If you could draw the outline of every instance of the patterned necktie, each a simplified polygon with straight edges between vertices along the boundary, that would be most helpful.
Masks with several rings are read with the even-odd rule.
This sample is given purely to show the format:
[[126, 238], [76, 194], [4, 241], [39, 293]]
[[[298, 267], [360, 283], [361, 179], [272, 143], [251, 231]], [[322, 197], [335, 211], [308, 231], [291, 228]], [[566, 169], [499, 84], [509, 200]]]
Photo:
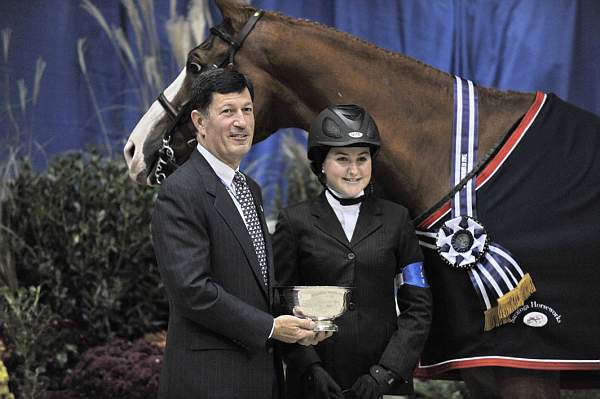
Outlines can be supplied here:
[[243, 174], [236, 171], [233, 181], [236, 191], [236, 197], [240, 204], [247, 228], [257, 255], [261, 272], [265, 286], [268, 286], [268, 278], [266, 254], [264, 238], [251, 191], [250, 190]]

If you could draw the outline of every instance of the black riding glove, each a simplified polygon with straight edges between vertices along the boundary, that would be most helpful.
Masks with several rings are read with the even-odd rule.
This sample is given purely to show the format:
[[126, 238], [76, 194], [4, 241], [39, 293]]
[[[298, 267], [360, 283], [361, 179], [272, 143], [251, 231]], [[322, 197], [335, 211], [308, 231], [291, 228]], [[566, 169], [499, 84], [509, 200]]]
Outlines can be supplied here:
[[378, 399], [389, 391], [391, 386], [397, 378], [391, 371], [379, 365], [375, 365], [370, 368], [370, 372], [358, 378], [351, 388], [354, 393], [356, 398], [361, 399]]
[[323, 368], [319, 363], [313, 363], [303, 375], [304, 394], [306, 399], [343, 399], [344, 397], [340, 387], [330, 375]]

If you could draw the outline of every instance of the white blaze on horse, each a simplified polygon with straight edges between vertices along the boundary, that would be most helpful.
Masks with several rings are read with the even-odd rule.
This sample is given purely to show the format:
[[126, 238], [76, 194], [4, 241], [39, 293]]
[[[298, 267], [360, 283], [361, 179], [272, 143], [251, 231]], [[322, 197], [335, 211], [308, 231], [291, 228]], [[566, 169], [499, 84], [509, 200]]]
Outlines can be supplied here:
[[[363, 106], [375, 117], [384, 143], [375, 170], [375, 181], [385, 196], [408, 207], [422, 233], [428, 275], [434, 295], [434, 322], [417, 374], [424, 377], [453, 376], [459, 371], [476, 397], [559, 397], [559, 383], [569, 377], [584, 382], [600, 370], [600, 344], [596, 338], [600, 328], [600, 314], [592, 307], [600, 301], [600, 274], [594, 270], [600, 255], [597, 227], [600, 223], [600, 153], [600, 119], [547, 94], [507, 92], [477, 86], [469, 128], [477, 131], [477, 145], [466, 164], [456, 175], [449, 165], [462, 157], [451, 153], [459, 141], [454, 137], [461, 103], [454, 100], [458, 79], [407, 57], [383, 49], [323, 25], [270, 12], [264, 13], [224, 1], [216, 1], [224, 18], [205, 42], [190, 51], [186, 68], [136, 126], [124, 150], [131, 178], [142, 184], [157, 184], [186, 159], [195, 147], [193, 130], [188, 117], [180, 112], [189, 97], [188, 90], [194, 78], [205, 69], [233, 64], [251, 79], [255, 87], [255, 141], [261, 141], [279, 129], [293, 126], [307, 131], [313, 118], [329, 104], [354, 103]], [[475, 221], [456, 207], [464, 187], [471, 187], [466, 202], [491, 239], [468, 253], [479, 260], [462, 270], [442, 264], [438, 252], [457, 243], [452, 261], [462, 265], [468, 254], [459, 245], [470, 245], [481, 236], [479, 224], [447, 224], [447, 214]], [[445, 245], [425, 242], [435, 236]], [[489, 270], [479, 266], [487, 258]], [[545, 322], [534, 322], [539, 312]]]
[[165, 116], [169, 116], [175, 120], [177, 112], [169, 107], [174, 97], [181, 89], [186, 77], [186, 69], [183, 69], [175, 80], [161, 94], [161, 100], [156, 100], [136, 125], [129, 138], [124, 148], [124, 156], [127, 163], [130, 177], [139, 184], [155, 185], [158, 182], [147, 175], [147, 170], [153, 166], [148, 166], [148, 159], [144, 154], [152, 153], [158, 151], [158, 148], [144, 148], [144, 143], [146, 143], [149, 133], [162, 130], [165, 123]]

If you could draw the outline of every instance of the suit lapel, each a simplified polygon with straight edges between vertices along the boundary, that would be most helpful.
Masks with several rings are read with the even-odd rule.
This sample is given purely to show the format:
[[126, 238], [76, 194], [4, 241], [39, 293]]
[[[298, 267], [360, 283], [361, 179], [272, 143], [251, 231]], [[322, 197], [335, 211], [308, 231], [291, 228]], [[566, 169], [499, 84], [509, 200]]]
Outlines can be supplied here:
[[345, 246], [350, 248], [350, 244], [336, 215], [331, 207], [328, 203], [323, 191], [312, 208], [312, 213], [315, 218], [314, 224], [316, 228], [335, 239]]
[[198, 151], [193, 151], [190, 157], [190, 161], [194, 162], [195, 166], [202, 176], [207, 193], [215, 198], [214, 203], [215, 208], [219, 214], [224, 220], [241, 246], [258, 283], [264, 294], [268, 296], [266, 288], [264, 285], [257, 256], [249, 234], [244, 222], [237, 208], [227, 190], [208, 163]]
[[351, 244], [353, 247], [377, 230], [383, 225], [381, 218], [381, 209], [374, 198], [370, 197], [362, 203], [360, 211], [352, 237]]

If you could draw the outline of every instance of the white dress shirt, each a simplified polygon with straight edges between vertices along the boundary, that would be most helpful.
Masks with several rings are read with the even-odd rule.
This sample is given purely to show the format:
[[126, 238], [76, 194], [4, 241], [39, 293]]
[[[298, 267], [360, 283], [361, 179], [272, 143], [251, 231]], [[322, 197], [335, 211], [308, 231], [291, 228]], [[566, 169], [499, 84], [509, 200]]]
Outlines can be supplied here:
[[[339, 201], [336, 199], [326, 190], [325, 195], [327, 200], [337, 217], [349, 242], [351, 241], [356, 224], [359, 215], [361, 203], [350, 205], [341, 205]], [[345, 197], [330, 187], [327, 188], [340, 198]], [[356, 196], [357, 197], [364, 195], [364, 190]]]
[[239, 167], [235, 170], [216, 157], [199, 143], [196, 148], [206, 160], [217, 175], [227, 190], [245, 224], [247, 224], [242, 211], [241, 205], [236, 197], [236, 189], [233, 180], [236, 172], [239, 171]]

